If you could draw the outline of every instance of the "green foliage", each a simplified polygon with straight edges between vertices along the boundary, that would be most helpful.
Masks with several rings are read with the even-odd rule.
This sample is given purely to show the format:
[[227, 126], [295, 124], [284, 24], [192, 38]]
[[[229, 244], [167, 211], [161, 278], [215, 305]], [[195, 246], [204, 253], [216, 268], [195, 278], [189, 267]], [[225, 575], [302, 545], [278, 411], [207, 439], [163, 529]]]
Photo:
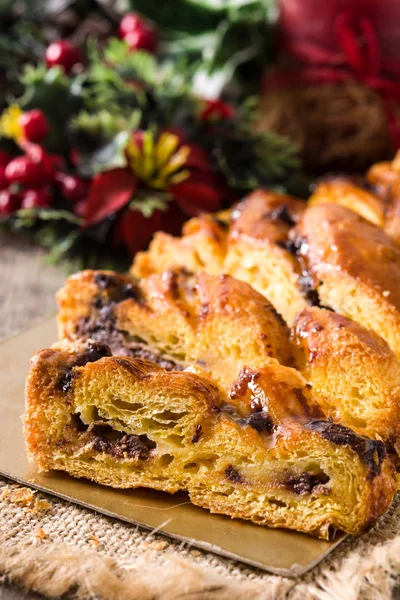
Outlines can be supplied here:
[[[214, 88], [219, 93], [228, 87], [231, 94], [242, 95], [245, 90], [257, 90], [260, 76], [268, 63], [275, 59], [275, 48], [274, 27], [276, 19], [276, 0], [220, 0], [181, 0], [177, 2], [159, 2], [131, 0], [131, 6], [153, 20], [162, 27], [168, 42], [164, 49], [166, 54], [186, 59], [192, 63], [196, 70], [195, 80], [205, 81], [210, 78]], [[240, 81], [240, 87], [232, 84]]]
[[219, 168], [224, 175], [229, 185], [234, 189], [244, 192], [261, 187], [277, 187], [284, 188], [288, 178], [300, 170], [300, 162], [297, 155], [297, 149], [289, 140], [271, 132], [261, 133], [244, 126], [235, 129], [222, 125], [215, 136], [211, 151]]
[[49, 208], [30, 208], [28, 209], [20, 209], [15, 216], [15, 226], [18, 228], [28, 228], [33, 227], [40, 221], [46, 222], [47, 221], [64, 221], [74, 225], [80, 226], [82, 223], [82, 219], [69, 211]]
[[25, 90], [23, 96], [19, 99], [19, 103], [24, 110], [39, 108], [45, 113], [50, 125], [50, 133], [46, 139], [46, 148], [53, 152], [64, 154], [68, 151], [69, 145], [66, 125], [73, 116], [79, 112], [83, 107], [82, 87], [83, 83], [83, 77], [70, 78], [66, 76], [61, 68], [55, 67], [48, 69], [42, 64], [37, 67], [26, 65], [22, 75], [20, 81]]

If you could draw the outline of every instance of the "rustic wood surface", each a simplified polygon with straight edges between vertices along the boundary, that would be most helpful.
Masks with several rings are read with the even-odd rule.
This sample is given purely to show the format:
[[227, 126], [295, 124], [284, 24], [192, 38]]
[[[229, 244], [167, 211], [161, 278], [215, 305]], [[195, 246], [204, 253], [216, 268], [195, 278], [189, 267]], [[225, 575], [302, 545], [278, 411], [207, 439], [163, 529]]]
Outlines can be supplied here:
[[24, 328], [34, 321], [55, 310], [56, 306], [54, 296], [55, 292], [62, 284], [66, 276], [65, 268], [48, 265], [44, 262], [45, 253], [35, 246], [17, 238], [2, 234], [0, 240], [0, 338], [6, 337]]

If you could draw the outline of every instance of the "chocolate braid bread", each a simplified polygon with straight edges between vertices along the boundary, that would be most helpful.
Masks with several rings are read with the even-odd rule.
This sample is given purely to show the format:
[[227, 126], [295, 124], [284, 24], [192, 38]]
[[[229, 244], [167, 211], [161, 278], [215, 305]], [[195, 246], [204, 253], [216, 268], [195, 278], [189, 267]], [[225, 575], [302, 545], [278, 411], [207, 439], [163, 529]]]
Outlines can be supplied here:
[[[177, 266], [182, 256], [200, 255], [209, 242], [207, 260], [196, 268], [217, 272], [233, 264], [229, 257], [236, 242], [237, 230], [247, 245], [247, 253], [242, 254], [242, 270], [235, 266], [235, 276], [258, 284], [258, 291], [271, 298], [270, 290], [274, 288], [275, 304], [290, 325], [294, 323], [292, 338], [298, 350], [295, 364], [313, 386], [314, 395], [329, 417], [366, 435], [383, 439], [391, 450], [398, 445], [400, 433], [400, 247], [377, 223], [383, 224], [383, 217], [373, 212], [379, 203], [383, 206], [386, 200], [362, 189], [355, 201], [345, 197], [345, 190], [354, 192], [356, 183], [338, 178], [325, 182], [306, 205], [282, 195], [260, 192], [251, 195], [240, 204], [239, 210], [224, 215], [224, 227], [219, 222], [219, 217], [206, 216], [189, 222], [181, 239], [157, 232], [148, 252], [137, 255], [131, 273], [142, 274], [156, 272], [161, 268]], [[271, 248], [275, 248], [275, 257], [280, 253], [282, 269], [281, 278], [264, 277], [264, 265], [269, 265]], [[159, 251], [162, 255], [161, 266], [157, 261]], [[369, 220], [360, 216], [361, 207]], [[217, 229], [218, 236], [210, 235]], [[332, 203], [333, 189], [336, 201]], [[254, 265], [256, 255], [258, 266]]]
[[307, 299], [303, 293], [304, 281], [299, 264], [291, 251], [288, 237], [291, 227], [298, 222], [305, 208], [305, 203], [292, 197], [259, 190], [251, 194], [230, 213], [211, 215], [203, 215], [186, 223], [181, 238], [175, 238], [162, 232], [156, 233], [148, 252], [138, 253], [131, 271], [134, 276], [141, 277], [157, 272], [182, 267], [195, 272], [206, 271], [212, 274], [226, 273], [249, 284], [268, 299], [290, 326], [297, 312], [307, 305]]
[[289, 337], [289, 329], [271, 304], [248, 285], [229, 276], [213, 276], [203, 273], [192, 275], [183, 271], [175, 272], [170, 271], [137, 280], [106, 271], [85, 271], [69, 278], [57, 295], [60, 311], [58, 316], [59, 330], [61, 339], [78, 340], [92, 339], [109, 345], [114, 354], [147, 359], [157, 363], [167, 370], [182, 370], [191, 365], [197, 365], [210, 372], [214, 379], [227, 390], [242, 366], [249, 365], [256, 367], [262, 366], [272, 358], [287, 366], [293, 364], [293, 352]]
[[194, 367], [181, 371], [167, 371], [153, 362], [137, 358], [112, 356], [108, 346], [95, 342], [64, 342], [33, 357], [27, 381], [27, 405], [24, 419], [25, 435], [29, 456], [42, 470], [61, 469], [77, 477], [87, 477], [99, 483], [121, 488], [148, 487], [172, 493], [186, 489], [192, 502], [211, 511], [250, 520], [262, 525], [291, 528], [327, 538], [330, 529], [340, 529], [356, 535], [368, 529], [379, 515], [387, 509], [395, 492], [394, 470], [382, 442], [359, 436], [346, 427], [327, 421], [319, 408], [311, 404], [309, 386], [296, 370], [279, 364], [274, 358], [260, 368], [241, 368], [227, 392], [219, 386], [204, 372]]

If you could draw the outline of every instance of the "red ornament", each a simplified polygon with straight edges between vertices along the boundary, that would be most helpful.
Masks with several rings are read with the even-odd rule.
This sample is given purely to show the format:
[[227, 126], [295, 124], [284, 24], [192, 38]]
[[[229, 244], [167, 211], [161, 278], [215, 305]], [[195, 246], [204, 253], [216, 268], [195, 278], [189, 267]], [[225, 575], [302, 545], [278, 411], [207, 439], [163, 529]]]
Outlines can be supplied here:
[[48, 67], [59, 66], [63, 67], [66, 73], [69, 74], [75, 65], [84, 63], [82, 54], [78, 48], [70, 42], [65, 40], [60, 40], [52, 43], [47, 47], [45, 55], [46, 63]]
[[135, 13], [132, 12], [125, 15], [120, 22], [118, 31], [120, 38], [124, 38], [129, 33], [136, 30], [137, 28], [142, 26], [143, 20]]
[[36, 184], [45, 181], [49, 179], [49, 173], [40, 162], [35, 162], [30, 158], [26, 156], [18, 156], [9, 162], [5, 169], [5, 177], [9, 183], [26, 184]]
[[8, 190], [5, 190], [0, 193], [0, 214], [9, 216], [19, 209], [21, 204], [21, 199], [19, 195]]
[[30, 142], [39, 143], [46, 137], [49, 131], [49, 125], [44, 113], [40, 110], [36, 109], [30, 111], [24, 112], [19, 119], [19, 123], [23, 130], [25, 138]]
[[235, 115], [236, 111], [232, 105], [221, 100], [205, 100], [205, 104], [200, 114], [200, 121], [222, 121], [231, 119]]
[[156, 52], [158, 44], [158, 36], [155, 30], [151, 27], [144, 24], [133, 31], [129, 32], [124, 38], [128, 46], [131, 51], [144, 50], [152, 53]]
[[62, 173], [56, 173], [56, 179], [61, 185], [61, 190], [64, 197], [69, 200], [74, 201], [78, 201], [85, 197], [88, 192], [89, 186], [88, 182], [80, 178], [75, 176]]
[[51, 191], [47, 188], [37, 188], [35, 189], [29, 189], [24, 192], [22, 200], [22, 209], [35, 208], [45, 208], [50, 206], [52, 199]]
[[0, 165], [0, 190], [4, 190], [8, 188], [9, 183], [8, 180], [5, 175], [5, 167]]

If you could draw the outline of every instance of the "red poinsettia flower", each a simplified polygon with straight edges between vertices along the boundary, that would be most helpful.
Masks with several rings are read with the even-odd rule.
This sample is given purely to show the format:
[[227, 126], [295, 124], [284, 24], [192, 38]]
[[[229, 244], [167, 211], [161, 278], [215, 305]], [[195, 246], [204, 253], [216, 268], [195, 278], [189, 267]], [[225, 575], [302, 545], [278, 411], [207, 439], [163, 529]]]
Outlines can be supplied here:
[[235, 116], [236, 112], [234, 107], [230, 104], [218, 99], [214, 100], [204, 100], [204, 106], [201, 111], [200, 116], [200, 121], [219, 121], [228, 120]]
[[[160, 191], [171, 197], [171, 206], [176, 203], [179, 215], [193, 216], [205, 211], [216, 211], [221, 208], [223, 201], [230, 193], [224, 182], [215, 174], [204, 150], [197, 145], [184, 143], [180, 134], [169, 131], [162, 131], [156, 140], [151, 133], [146, 131], [136, 131], [126, 147], [127, 167], [106, 171], [95, 176], [92, 182], [85, 213], [85, 227], [92, 226], [128, 206], [133, 199], [138, 188]], [[115, 239], [126, 245], [132, 253], [143, 247], [149, 240], [153, 232], [160, 228], [165, 229], [172, 218], [171, 210], [165, 212], [156, 210], [149, 219], [144, 217], [140, 211], [127, 208], [117, 221]]]

